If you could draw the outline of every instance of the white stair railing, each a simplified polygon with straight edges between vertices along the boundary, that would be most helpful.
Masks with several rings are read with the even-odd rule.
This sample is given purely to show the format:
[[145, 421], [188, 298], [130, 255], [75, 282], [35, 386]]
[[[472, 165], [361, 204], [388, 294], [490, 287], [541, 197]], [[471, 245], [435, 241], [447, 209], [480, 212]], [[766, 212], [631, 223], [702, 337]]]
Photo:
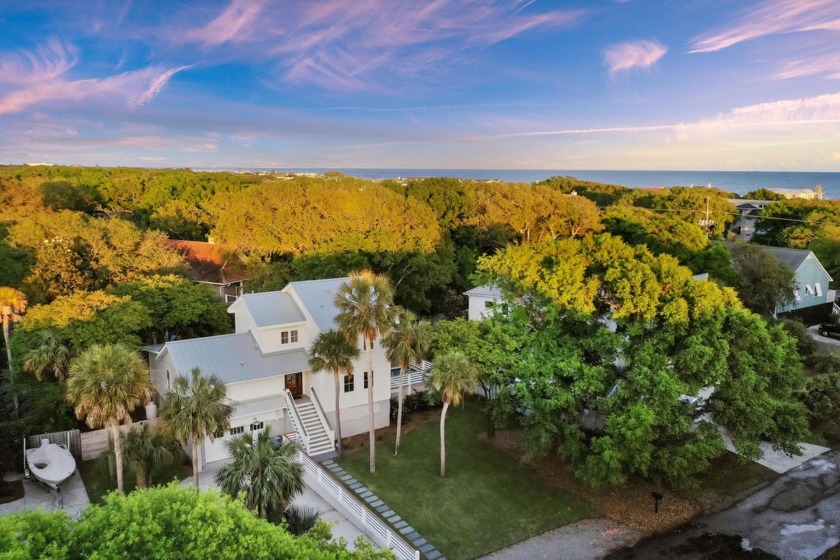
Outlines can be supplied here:
[[310, 387], [310, 392], [313, 405], [321, 425], [328, 437], [330, 442], [335, 446], [335, 431], [331, 429], [326, 419], [320, 400], [314, 387]]
[[289, 413], [296, 431], [299, 437], [299, 440], [308, 454], [310, 451], [310, 436], [295, 404], [294, 399], [290, 391], [286, 388], [284, 395]]
[[[390, 549], [395, 556], [402, 560], [419, 560], [420, 552], [412, 547], [402, 536], [383, 521], [347, 489], [326, 472], [323, 468], [305, 454], [298, 452], [297, 459], [303, 464], [307, 484], [315, 490], [322, 498], [335, 507], [334, 502], [340, 504], [347, 513], [352, 517], [351, 522], [368, 535], [377, 544], [385, 549]], [[294, 434], [286, 434], [293, 440], [297, 439]]]

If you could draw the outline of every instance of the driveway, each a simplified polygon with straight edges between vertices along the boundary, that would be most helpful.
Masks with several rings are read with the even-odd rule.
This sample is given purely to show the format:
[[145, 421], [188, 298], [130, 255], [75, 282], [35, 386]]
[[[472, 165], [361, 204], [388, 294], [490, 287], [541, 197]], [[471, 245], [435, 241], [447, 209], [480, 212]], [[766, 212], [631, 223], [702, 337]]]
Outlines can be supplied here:
[[[52, 511], [58, 509], [64, 509], [72, 518], [77, 519], [83, 510], [89, 503], [89, 499], [78, 469], [62, 486], [63, 508], [57, 492], [47, 490], [42, 486], [33, 480], [23, 480], [24, 488], [24, 498], [16, 501], [0, 505], [0, 516], [24, 509], [40, 509], [46, 511]], [[7, 480], [22, 479], [24, 475], [16, 473], [7, 475]]]
[[640, 538], [639, 532], [627, 526], [605, 519], [585, 520], [552, 530], [517, 544], [482, 557], [482, 560], [556, 560], [560, 559], [581, 560], [599, 560], [611, 550], [634, 543]]
[[812, 338], [817, 341], [831, 346], [840, 347], [840, 338], [836, 338], [826, 337], [821, 336], [818, 331], [819, 327], [818, 324], [807, 328]]
[[[315, 508], [323, 520], [332, 524], [332, 534], [335, 539], [344, 538], [350, 550], [354, 549], [353, 543], [359, 535], [363, 535], [346, 517], [332, 507], [312, 489], [308, 486], [305, 486], [304, 492], [296, 498], [293, 503], [298, 506]], [[222, 467], [230, 462], [230, 459], [209, 463], [199, 475], [199, 485], [200, 489], [216, 488], [215, 475]], [[193, 486], [193, 477], [191, 476], [181, 481], [180, 486]]]
[[[632, 548], [616, 552], [607, 557], [614, 560], [679, 557], [688, 560], [700, 560], [708, 558], [747, 558], [729, 550], [728, 556], [720, 556], [720, 546], [729, 546], [733, 541], [748, 549], [758, 549], [782, 559], [801, 560], [814, 560], [830, 548], [840, 543], [840, 452], [835, 451], [813, 459], [779, 477], [776, 481], [723, 511], [700, 518], [672, 533], [648, 539]], [[707, 539], [705, 534], [733, 535], [737, 539]]]

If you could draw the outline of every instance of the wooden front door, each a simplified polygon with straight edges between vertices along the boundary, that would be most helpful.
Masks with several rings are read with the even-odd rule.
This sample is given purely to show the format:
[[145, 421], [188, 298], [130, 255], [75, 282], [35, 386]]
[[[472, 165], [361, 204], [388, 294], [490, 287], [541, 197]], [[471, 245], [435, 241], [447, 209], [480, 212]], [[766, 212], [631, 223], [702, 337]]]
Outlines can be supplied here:
[[302, 372], [290, 374], [285, 375], [285, 388], [290, 391], [294, 398], [299, 398], [303, 396], [303, 389]]

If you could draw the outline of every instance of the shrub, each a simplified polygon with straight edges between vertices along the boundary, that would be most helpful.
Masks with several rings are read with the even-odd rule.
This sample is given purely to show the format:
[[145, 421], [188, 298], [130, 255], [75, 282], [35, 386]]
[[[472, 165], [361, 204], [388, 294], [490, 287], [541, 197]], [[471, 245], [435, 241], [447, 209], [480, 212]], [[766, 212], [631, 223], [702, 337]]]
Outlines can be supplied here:
[[291, 505], [283, 513], [283, 518], [285, 522], [287, 530], [294, 535], [299, 536], [306, 533], [315, 526], [319, 518], [319, 513], [316, 508], [303, 506]]
[[[403, 405], [403, 422], [409, 422], [412, 413], [439, 407], [442, 404], [439, 397], [431, 391], [415, 391], [412, 393], [404, 396]], [[398, 402], [397, 397], [392, 397], [390, 404], [391, 405], [390, 412], [391, 421], [396, 423], [398, 412]]]

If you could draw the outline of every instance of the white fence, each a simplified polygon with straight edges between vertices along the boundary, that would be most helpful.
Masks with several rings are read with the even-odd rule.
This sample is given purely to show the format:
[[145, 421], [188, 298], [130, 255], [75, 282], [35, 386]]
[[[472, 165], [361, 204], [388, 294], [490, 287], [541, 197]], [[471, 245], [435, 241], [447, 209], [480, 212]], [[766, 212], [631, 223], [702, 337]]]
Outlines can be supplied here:
[[419, 560], [420, 556], [419, 551], [413, 548], [397, 533], [371, 511], [347, 489], [330, 476], [316, 463], [305, 454], [298, 451], [298, 458], [304, 466], [305, 473], [317, 483], [316, 487], [323, 498], [330, 503], [334, 501], [343, 506], [343, 510], [348, 512], [354, 517], [354, 523], [377, 544], [385, 549], [389, 549], [399, 558], [403, 560]]

